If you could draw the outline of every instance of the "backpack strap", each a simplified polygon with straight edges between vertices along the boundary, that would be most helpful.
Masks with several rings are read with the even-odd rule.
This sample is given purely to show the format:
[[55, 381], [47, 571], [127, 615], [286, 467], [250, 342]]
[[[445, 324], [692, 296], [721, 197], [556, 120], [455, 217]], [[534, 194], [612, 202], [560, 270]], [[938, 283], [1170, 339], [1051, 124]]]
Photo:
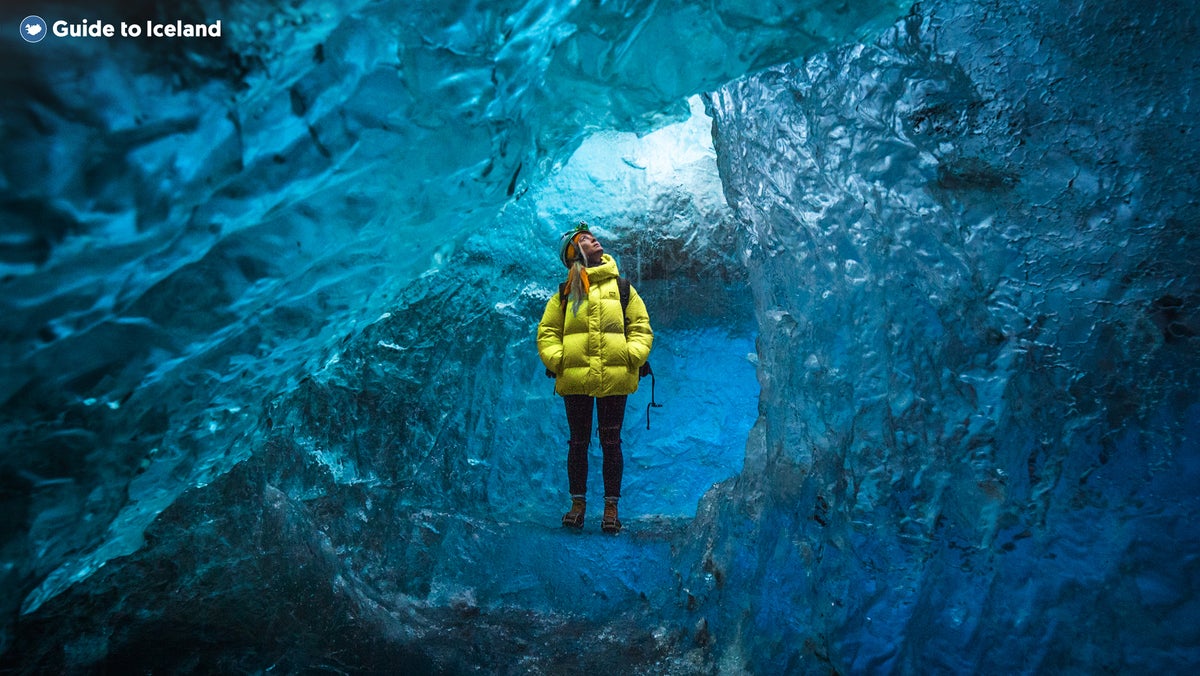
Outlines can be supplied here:
[[[630, 296], [630, 290], [631, 286], [629, 281], [623, 277], [618, 277], [617, 281], [619, 290], [619, 294], [623, 316], [626, 314]], [[628, 319], [626, 318], [626, 323], [628, 323]]]

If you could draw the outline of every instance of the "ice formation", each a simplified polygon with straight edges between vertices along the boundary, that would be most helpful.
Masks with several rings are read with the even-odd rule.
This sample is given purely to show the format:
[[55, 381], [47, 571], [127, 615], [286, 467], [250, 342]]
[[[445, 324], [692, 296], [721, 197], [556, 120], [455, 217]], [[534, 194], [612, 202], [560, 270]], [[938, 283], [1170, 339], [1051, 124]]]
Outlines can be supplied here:
[[[1183, 3], [806, 2], [598, 3], [200, 2], [57, 6], [42, 21], [221, 24], [220, 39], [21, 38], [22, 16], [5, 9], [0, 48], [15, 67], [2, 108], [3, 457], [0, 668], [14, 672], [769, 673], [1179, 673], [1200, 664], [1198, 495], [1200, 419], [1197, 138], [1198, 9]], [[625, 533], [566, 535], [556, 525], [566, 502], [563, 410], [533, 351], [533, 325], [562, 274], [552, 249], [558, 233], [581, 218], [592, 222], [648, 304], [656, 332], [654, 410], [648, 381], [631, 399], [626, 421]]]

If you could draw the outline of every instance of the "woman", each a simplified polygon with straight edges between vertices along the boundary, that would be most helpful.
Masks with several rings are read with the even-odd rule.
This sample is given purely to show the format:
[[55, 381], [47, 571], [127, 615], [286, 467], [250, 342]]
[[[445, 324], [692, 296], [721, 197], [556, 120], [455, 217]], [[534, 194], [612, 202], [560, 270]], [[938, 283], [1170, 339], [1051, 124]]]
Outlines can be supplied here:
[[538, 327], [537, 342], [540, 358], [556, 380], [555, 391], [564, 398], [569, 433], [567, 471], [572, 506], [562, 519], [563, 526], [582, 529], [585, 510], [589, 447], [592, 431], [593, 407], [597, 413], [599, 438], [602, 451], [605, 506], [601, 525], [604, 533], [616, 534], [622, 528], [617, 513], [623, 470], [621, 432], [627, 396], [637, 390], [640, 367], [646, 363], [652, 345], [653, 335], [646, 308], [636, 291], [619, 277], [618, 267], [583, 221], [577, 228], [563, 235], [559, 248], [560, 259], [568, 269], [568, 279], [548, 302]]

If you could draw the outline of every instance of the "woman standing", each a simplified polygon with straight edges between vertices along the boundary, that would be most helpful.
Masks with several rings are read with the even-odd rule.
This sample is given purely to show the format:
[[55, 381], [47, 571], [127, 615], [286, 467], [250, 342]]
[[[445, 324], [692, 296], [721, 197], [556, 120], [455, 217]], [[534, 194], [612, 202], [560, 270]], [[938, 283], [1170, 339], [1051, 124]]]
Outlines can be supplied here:
[[540, 358], [556, 380], [555, 391], [564, 399], [569, 432], [567, 471], [572, 505], [561, 521], [564, 527], [582, 528], [586, 504], [588, 457], [594, 409], [598, 419], [598, 434], [603, 455], [603, 472], [605, 507], [601, 525], [604, 533], [616, 534], [622, 527], [617, 515], [623, 469], [621, 434], [627, 396], [637, 390], [640, 368], [647, 361], [654, 337], [645, 305], [631, 285], [619, 276], [618, 267], [583, 221], [575, 229], [564, 234], [559, 245], [559, 258], [568, 269], [567, 280], [548, 302], [538, 327], [537, 342]]

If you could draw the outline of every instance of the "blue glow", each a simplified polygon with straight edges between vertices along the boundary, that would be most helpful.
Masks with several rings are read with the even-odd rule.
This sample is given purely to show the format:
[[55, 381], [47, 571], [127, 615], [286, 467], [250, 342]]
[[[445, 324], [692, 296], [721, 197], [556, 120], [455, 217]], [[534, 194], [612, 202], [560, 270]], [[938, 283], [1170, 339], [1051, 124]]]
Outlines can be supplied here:
[[[1200, 502], [1200, 285], [1197, 7], [1107, 2], [1098, 5], [854, 2], [583, 3], [567, 0], [467, 3], [188, 3], [187, 15], [133, 16], [113, 1], [72, 9], [38, 8], [42, 22], [221, 24], [220, 38], [23, 37], [24, 13], [2, 12], [0, 42], [12, 67], [1, 125], [0, 279], [5, 367], [0, 373], [1, 671], [36, 672], [669, 673], [1183, 673], [1200, 665], [1200, 535], [1194, 517]], [[583, 533], [564, 532], [566, 421], [533, 347], [537, 318], [564, 274], [553, 249], [559, 232], [586, 219], [647, 303], [655, 330], [653, 398], [647, 378], [627, 407], [621, 535], [601, 535], [596, 489]], [[591, 488], [600, 486], [599, 444], [593, 444]]]

